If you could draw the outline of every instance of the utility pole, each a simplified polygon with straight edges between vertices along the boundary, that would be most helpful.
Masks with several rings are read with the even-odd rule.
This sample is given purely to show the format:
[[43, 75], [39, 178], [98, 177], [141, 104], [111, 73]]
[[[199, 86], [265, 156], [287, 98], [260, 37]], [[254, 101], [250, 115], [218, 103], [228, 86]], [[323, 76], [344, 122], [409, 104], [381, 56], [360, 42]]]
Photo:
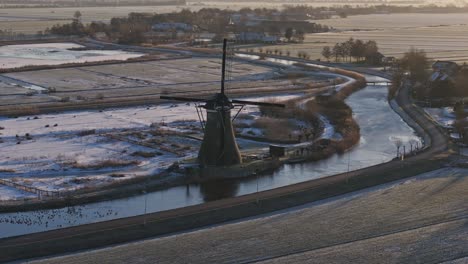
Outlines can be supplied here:
[[146, 221], [147, 223], [146, 219], [147, 209], [147, 193], [145, 189], [143, 192], [145, 200], [144, 201], [144, 212], [143, 221], [144, 219], [143, 225], [146, 226]]

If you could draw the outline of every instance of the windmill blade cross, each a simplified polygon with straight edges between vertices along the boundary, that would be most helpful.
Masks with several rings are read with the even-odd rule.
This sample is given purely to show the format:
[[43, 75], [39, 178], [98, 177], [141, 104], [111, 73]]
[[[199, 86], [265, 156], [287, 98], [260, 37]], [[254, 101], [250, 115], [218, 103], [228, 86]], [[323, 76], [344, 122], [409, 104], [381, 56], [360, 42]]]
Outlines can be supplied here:
[[266, 106], [272, 107], [276, 107], [285, 108], [285, 105], [283, 104], [274, 103], [260, 102], [255, 102], [240, 100], [231, 100], [232, 103], [236, 103], [246, 105]]

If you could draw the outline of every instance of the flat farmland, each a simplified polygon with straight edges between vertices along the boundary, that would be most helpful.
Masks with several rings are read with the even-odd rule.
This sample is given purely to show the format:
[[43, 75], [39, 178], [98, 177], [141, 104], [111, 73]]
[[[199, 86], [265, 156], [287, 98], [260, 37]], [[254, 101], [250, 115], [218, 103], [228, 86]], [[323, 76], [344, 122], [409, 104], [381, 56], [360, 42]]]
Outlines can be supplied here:
[[67, 20], [24, 20], [8, 21], [0, 20], [0, 30], [5, 31], [11, 31], [17, 33], [30, 34], [34, 34], [39, 31], [43, 31], [48, 28], [52, 27], [53, 25], [70, 23], [71, 19]]
[[[161, 94], [188, 95], [204, 95], [216, 93], [220, 86], [220, 62], [215, 59], [203, 59], [181, 59], [117, 64], [98, 66], [91, 66], [11, 73], [2, 75], [5, 79], [2, 83], [0, 78], [0, 107], [23, 105], [66, 103], [73, 103], [98, 104], [117, 100], [129, 102], [137, 100], [156, 100]], [[304, 90], [304, 83], [320, 82], [320, 86], [327, 85], [327, 80], [334, 78], [326, 75], [308, 76], [302, 77], [301, 80], [285, 78], [285, 74], [280, 69], [235, 62], [229, 74], [230, 80], [227, 84], [228, 92], [234, 93], [283, 92]], [[40, 89], [48, 89], [54, 91], [48, 94], [35, 93], [30, 87], [40, 87]]]
[[402, 29], [418, 28], [423, 27], [432, 27], [447, 26], [466, 25], [468, 22], [468, 13], [452, 14], [430, 14], [412, 13], [410, 14], [386, 14], [364, 15], [350, 16], [347, 18], [338, 18], [316, 21], [315, 22], [331, 26], [340, 30], [351, 30], [355, 29], [364, 30]]
[[[394, 15], [381, 15], [359, 16], [343, 19], [323, 20], [318, 22], [332, 26], [343, 31], [317, 34], [308, 34], [304, 43], [300, 44], [270, 46], [266, 48], [290, 51], [294, 55], [301, 51], [309, 53], [313, 59], [322, 58], [321, 51], [324, 46], [332, 46], [339, 42], [342, 42], [350, 38], [366, 40], [376, 40], [382, 53], [387, 56], [393, 56], [400, 57], [412, 47], [425, 50], [432, 59], [437, 60], [452, 60], [460, 63], [468, 62], [468, 25], [463, 23], [468, 23], [468, 14], [446, 14], [442, 15], [422, 14], [396, 14]], [[362, 29], [359, 31], [353, 31], [353, 29]]]
[[12, 84], [3, 82], [0, 82], [0, 96], [15, 94], [21, 94], [26, 95], [27, 91], [27, 89], [25, 89], [17, 85]]

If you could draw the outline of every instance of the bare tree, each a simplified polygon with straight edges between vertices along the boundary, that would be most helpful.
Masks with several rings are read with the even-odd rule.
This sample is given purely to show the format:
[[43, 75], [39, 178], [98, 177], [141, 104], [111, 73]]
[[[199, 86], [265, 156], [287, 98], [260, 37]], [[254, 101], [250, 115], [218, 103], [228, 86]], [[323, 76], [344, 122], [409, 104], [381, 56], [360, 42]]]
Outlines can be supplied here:
[[321, 53], [323, 57], [327, 59], [328, 62], [332, 56], [332, 52], [330, 47], [329, 46], [325, 46], [322, 51], [322, 53]]
[[418, 143], [419, 142], [415, 139], [411, 139], [409, 142], [411, 151], [410, 153], [414, 152], [413, 151], [413, 145], [416, 149], [416, 147]]
[[403, 143], [400, 139], [396, 139], [398, 140], [394, 140], [396, 141], [394, 142], [396, 147], [397, 147], [397, 158], [401, 157], [400, 156], [400, 148], [402, 147]]
[[75, 14], [74, 12], [73, 18], [77, 21], [81, 21], [81, 19], [82, 15], [80, 11], [75, 11]]

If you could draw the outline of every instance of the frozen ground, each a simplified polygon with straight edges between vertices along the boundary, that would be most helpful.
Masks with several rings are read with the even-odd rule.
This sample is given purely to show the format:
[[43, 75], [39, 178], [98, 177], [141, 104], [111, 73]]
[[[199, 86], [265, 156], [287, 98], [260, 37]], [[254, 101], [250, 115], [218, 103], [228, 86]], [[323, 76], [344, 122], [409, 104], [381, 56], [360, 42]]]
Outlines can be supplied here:
[[44, 44], [35, 44], [13, 45], [0, 46], [0, 56], [1, 60], [0, 65], [0, 69], [6, 69], [37, 65], [57, 65], [71, 63], [78, 63], [102, 61], [113, 60], [119, 60], [124, 61], [131, 58], [135, 58], [143, 56], [143, 54], [137, 53], [131, 53], [117, 50], [113, 51], [107, 50], [71, 50], [74, 49], [83, 48], [83, 46], [71, 43], [48, 43]]
[[[201, 138], [195, 104], [186, 104], [165, 104], [154, 106], [113, 109], [102, 111], [82, 111], [11, 118], [0, 117], [1, 128], [0, 178], [26, 186], [51, 191], [68, 191], [110, 184], [135, 177], [158, 174], [178, 160], [195, 157], [199, 141], [176, 136], [160, 137], [156, 135], [151, 135], [150, 131], [158, 130], [168, 133], [194, 134]], [[277, 95], [258, 98], [252, 97], [242, 98], [246, 100], [265, 101], [274, 98], [282, 100], [296, 97], [300, 95]], [[22, 199], [22, 195], [16, 194], [11, 190], [3, 192], [3, 199]], [[248, 106], [241, 112], [245, 114], [258, 114], [258, 107]], [[122, 163], [122, 166], [97, 166], [108, 161]], [[140, 157], [134, 153], [158, 153], [152, 157]], [[240, 146], [254, 146], [248, 142], [242, 142]]]
[[[205, 94], [219, 91], [220, 83], [220, 70], [221, 66], [218, 60], [202, 58], [163, 60], [156, 61], [80, 67], [12, 73], [0, 75], [0, 106], [20, 105], [35, 106], [31, 103], [46, 103], [53, 104], [59, 102], [63, 98], [67, 98], [72, 102], [87, 102], [99, 100], [128, 100], [139, 99], [156, 100], [162, 94], [184, 95], [185, 96]], [[257, 94], [261, 92], [285, 93], [303, 90], [306, 84], [317, 84], [317, 86], [326, 86], [334, 76], [326, 76], [314, 73], [301, 79], [280, 78], [288, 72], [275, 67], [268, 67], [239, 62], [235, 62], [233, 66], [227, 86], [228, 93], [246, 93]], [[36, 90], [51, 89], [53, 93], [28, 96], [32, 88]]]
[[[139, 145], [125, 140], [132, 140], [132, 135], [123, 135], [123, 141], [109, 138], [106, 134], [114, 134], [124, 130], [137, 131], [148, 130], [152, 123], [167, 123], [166, 129], [178, 131], [177, 126], [173, 126], [169, 123], [181, 120], [181, 116], [193, 120], [197, 119], [193, 106], [183, 105], [163, 105], [149, 108], [143, 107], [113, 110], [101, 112], [97, 111], [72, 112], [55, 115], [39, 115], [36, 119], [32, 116], [13, 119], [1, 118], [0, 124], [3, 128], [1, 137], [3, 141], [0, 145], [2, 149], [0, 153], [0, 178], [6, 178], [21, 184], [38, 188], [42, 190], [70, 190], [111, 183], [125, 179], [142, 175], [155, 174], [168, 167], [182, 158], [188, 158], [195, 152], [189, 149], [180, 156], [160, 149], [164, 144], [151, 148]], [[130, 165], [113, 167], [92, 168], [95, 164], [111, 161]], [[131, 155], [136, 152], [153, 153], [161, 153], [154, 157], [144, 158]], [[108, 175], [116, 171], [122, 172], [126, 176], [114, 178]], [[94, 131], [91, 135], [79, 135], [84, 131]], [[10, 197], [15, 199], [14, 195]]]

